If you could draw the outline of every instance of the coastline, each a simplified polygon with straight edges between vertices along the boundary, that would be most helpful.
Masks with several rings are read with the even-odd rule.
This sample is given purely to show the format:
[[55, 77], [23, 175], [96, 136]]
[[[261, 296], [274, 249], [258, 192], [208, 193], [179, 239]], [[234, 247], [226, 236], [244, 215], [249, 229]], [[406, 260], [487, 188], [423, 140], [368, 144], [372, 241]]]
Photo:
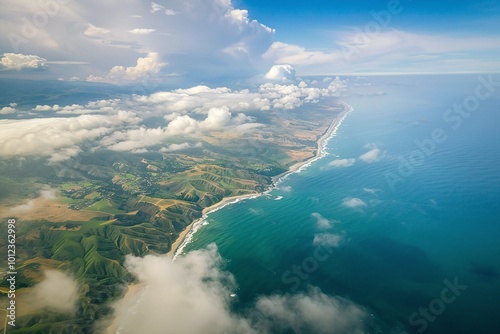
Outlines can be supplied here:
[[354, 109], [350, 105], [342, 101], [338, 101], [338, 104], [344, 108], [335, 117], [321, 137], [318, 139], [317, 144], [316, 154], [312, 157], [303, 161], [294, 164], [285, 172], [270, 178], [272, 179], [272, 183], [266, 191], [262, 193], [247, 194], [237, 196], [225, 197], [220, 201], [202, 210], [202, 217], [194, 221], [186, 227], [172, 245], [170, 251], [165, 255], [173, 260], [179, 255], [186, 244], [190, 242], [191, 238], [188, 239], [194, 229], [198, 229], [203, 223], [209, 213], [216, 211], [226, 206], [240, 201], [246, 199], [258, 197], [269, 192], [290, 175], [297, 172], [300, 172], [303, 168], [308, 166], [315, 161], [325, 156], [325, 148], [328, 142], [336, 132], [338, 128], [349, 112], [350, 112]]
[[[318, 145], [315, 156], [302, 162], [298, 162], [288, 168], [289, 170], [272, 178], [272, 183], [267, 191], [262, 193], [248, 194], [238, 196], [226, 197], [219, 202], [209, 207], [203, 209], [201, 218], [195, 220], [184, 229], [172, 245], [170, 251], [165, 256], [173, 261], [175, 261], [177, 255], [181, 254], [183, 247], [191, 241], [191, 237], [198, 228], [202, 227], [208, 214], [245, 199], [254, 198], [265, 194], [277, 187], [280, 182], [293, 173], [300, 172], [302, 168], [306, 167], [315, 161], [325, 156], [325, 148], [328, 142], [335, 134], [340, 125], [349, 112], [353, 110], [351, 106], [344, 102], [340, 101], [338, 103], [343, 106], [343, 110], [339, 112], [323, 135], [318, 139], [317, 144]], [[139, 294], [143, 285], [139, 283], [129, 284], [122, 300], [127, 304], [132, 303], [135, 296]], [[116, 323], [112, 323], [107, 329], [107, 334], [115, 333], [118, 327]]]
[[253, 198], [260, 195], [259, 193], [248, 194], [228, 197], [225, 197], [220, 201], [202, 210], [202, 217], [191, 222], [179, 235], [173, 244], [172, 243], [171, 250], [165, 255], [168, 257], [174, 259], [175, 256], [178, 249], [181, 247], [185, 240], [187, 235], [191, 232], [196, 223], [204, 220], [209, 213], [220, 209], [225, 206], [234, 202], [238, 202], [244, 199]]
[[295, 164], [289, 167], [288, 171], [272, 177], [272, 183], [271, 189], [273, 188], [283, 180], [291, 174], [298, 172], [302, 168], [321, 158], [325, 155], [324, 152], [326, 145], [331, 138], [336, 132], [339, 126], [342, 122], [348, 113], [354, 109], [346, 103], [342, 101], [337, 102], [344, 108], [333, 120], [323, 135], [318, 139], [317, 144], [316, 154], [312, 157], [304, 161], [295, 163]]

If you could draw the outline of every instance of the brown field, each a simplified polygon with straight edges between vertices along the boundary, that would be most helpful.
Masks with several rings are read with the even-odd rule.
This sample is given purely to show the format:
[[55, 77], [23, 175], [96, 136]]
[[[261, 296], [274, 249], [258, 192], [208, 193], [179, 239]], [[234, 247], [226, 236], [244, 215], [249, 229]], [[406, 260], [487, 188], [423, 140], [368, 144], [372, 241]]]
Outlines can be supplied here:
[[102, 216], [103, 213], [93, 211], [79, 210], [74, 210], [70, 209], [68, 204], [62, 204], [57, 202], [57, 200], [52, 200], [41, 197], [31, 200], [27, 200], [18, 206], [14, 207], [10, 206], [0, 206], [0, 218], [16, 217], [19, 219], [27, 221], [30, 220], [46, 220], [54, 222], [79, 221], [88, 221], [95, 217]]

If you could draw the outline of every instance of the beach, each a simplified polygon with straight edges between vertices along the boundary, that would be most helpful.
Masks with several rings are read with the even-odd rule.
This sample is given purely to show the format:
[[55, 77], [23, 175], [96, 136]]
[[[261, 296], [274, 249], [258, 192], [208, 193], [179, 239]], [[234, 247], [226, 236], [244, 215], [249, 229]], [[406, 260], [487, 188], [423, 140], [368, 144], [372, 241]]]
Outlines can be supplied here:
[[237, 196], [225, 197], [220, 201], [210, 206], [203, 209], [202, 212], [203, 217], [194, 221], [185, 228], [179, 235], [179, 236], [172, 245], [170, 251], [166, 255], [167, 257], [174, 258], [175, 254], [179, 248], [184, 242], [186, 237], [192, 230], [194, 225], [204, 219], [205, 219], [207, 214], [211, 212], [219, 209], [225, 206], [234, 202], [237, 202], [244, 199], [251, 198], [260, 195], [257, 193], [253, 193], [249, 194], [241, 195]]
[[[335, 133], [347, 114], [352, 111], [352, 107], [346, 103], [339, 101], [338, 103], [344, 108], [333, 120], [327, 129], [319, 139], [318, 138], [317, 145], [316, 154], [312, 157], [303, 161], [296, 163], [289, 167], [287, 171], [272, 178], [272, 184], [265, 194], [278, 185], [284, 178], [293, 173], [298, 172], [303, 168], [325, 155], [324, 150], [328, 141]], [[219, 202], [209, 207], [203, 209], [201, 218], [194, 221], [184, 229], [176, 240], [172, 245], [171, 249], [167, 254], [167, 256], [175, 260], [175, 257], [182, 252], [183, 247], [190, 241], [185, 238], [189, 238], [194, 227], [203, 223], [209, 213], [220, 209], [228, 205], [238, 202], [242, 200], [256, 197], [262, 195], [263, 193], [254, 193], [237, 196], [225, 197]]]
[[[272, 178], [272, 184], [269, 189], [264, 193], [254, 193], [237, 196], [225, 197], [219, 202], [202, 210], [202, 217], [194, 221], [184, 229], [176, 240], [172, 245], [171, 250], [165, 255], [174, 261], [177, 256], [182, 253], [184, 246], [190, 242], [192, 236], [198, 229], [202, 227], [209, 213], [219, 210], [224, 207], [239, 202], [243, 200], [257, 197], [262, 195], [268, 192], [274, 188], [284, 179], [290, 174], [298, 172], [303, 168], [309, 165], [316, 160], [325, 156], [325, 147], [329, 140], [335, 133], [346, 116], [352, 109], [347, 103], [339, 102], [344, 108], [335, 118], [331, 123], [328, 128], [317, 141], [317, 148], [315, 156], [302, 162], [298, 162], [289, 167], [288, 171]], [[142, 284], [130, 284], [122, 300], [128, 304], [132, 302], [142, 288]], [[108, 333], [113, 333], [117, 329], [117, 324], [114, 324], [108, 328]]]

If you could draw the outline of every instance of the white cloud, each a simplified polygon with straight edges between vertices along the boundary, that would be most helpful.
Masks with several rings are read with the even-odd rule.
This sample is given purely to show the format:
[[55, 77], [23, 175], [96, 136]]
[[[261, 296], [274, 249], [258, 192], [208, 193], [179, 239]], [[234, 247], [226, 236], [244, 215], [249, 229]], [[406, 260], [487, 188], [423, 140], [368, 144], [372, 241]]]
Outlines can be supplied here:
[[88, 23], [87, 28], [83, 33], [85, 35], [90, 37], [93, 36], [99, 36], [104, 35], [110, 33], [110, 30], [105, 28], [97, 27], [91, 24], [89, 24]]
[[358, 198], [344, 198], [343, 201], [343, 206], [347, 206], [346, 207], [355, 209], [367, 207], [367, 204], [362, 200]]
[[78, 291], [78, 284], [75, 280], [59, 270], [50, 270], [45, 272], [45, 276], [44, 280], [34, 286], [30, 293], [30, 302], [34, 308], [46, 308], [52, 311], [60, 313], [66, 313], [73, 314], [76, 310], [76, 304], [79, 298]]
[[339, 247], [344, 238], [344, 236], [343, 235], [328, 233], [321, 233], [319, 234], [315, 234], [313, 241], [313, 245], [316, 246], [335, 247]]
[[29, 200], [24, 203], [13, 207], [10, 210], [10, 212], [14, 214], [23, 214], [29, 212], [35, 208], [35, 203], [33, 200]]
[[335, 220], [331, 220], [327, 219], [320, 214], [318, 213], [312, 213], [311, 216], [315, 218], [316, 218], [317, 222], [316, 221], [317, 228], [322, 230], [331, 228], [334, 225], [332, 224], [340, 223], [340, 221]]
[[370, 194], [374, 195], [378, 192], [382, 190], [379, 189], [369, 188], [364, 187], [366, 188], [363, 188], [363, 192], [364, 191]]
[[10, 107], [2, 107], [0, 110], [0, 115], [12, 114], [16, 112], [16, 109], [12, 107], [8, 106]]
[[103, 77], [89, 76], [88, 81], [101, 81], [118, 83], [138, 81], [150, 76], [157, 74], [167, 64], [160, 60], [160, 55], [157, 53], [148, 53], [146, 57], [138, 58], [136, 66], [127, 67], [121, 66], [115, 66]]
[[177, 151], [184, 150], [195, 147], [198, 148], [202, 147], [204, 145], [200, 142], [199, 142], [194, 145], [192, 145], [189, 143], [175, 144], [171, 144], [166, 147], [161, 148], [159, 151], [165, 153], [169, 152], [173, 152]]
[[133, 296], [115, 303], [115, 309], [113, 323], [122, 334], [142, 332], [147, 333], [187, 333], [191, 334], [218, 333], [266, 334], [296, 330], [303, 332], [348, 334], [346, 333], [363, 333], [363, 320], [366, 316], [364, 309], [347, 300], [329, 296], [314, 288], [306, 293], [266, 296], [259, 296], [249, 318], [231, 311], [231, 293], [236, 292], [236, 282], [231, 274], [221, 270], [222, 260], [218, 254], [215, 245], [210, 245], [207, 250], [193, 251], [173, 262], [166, 257], [148, 256], [141, 258], [127, 257], [126, 266], [131, 273], [138, 278], [141, 287], [139, 292]]
[[77, 117], [67, 118], [52, 118], [17, 120], [6, 120], [0, 121], [0, 155], [5, 156], [29, 155], [44, 156], [50, 156], [57, 151], [75, 147], [85, 141], [90, 141], [101, 137], [127, 124], [137, 124], [140, 120], [134, 113], [121, 111], [113, 115], [82, 115]]
[[313, 288], [306, 293], [301, 293], [294, 295], [275, 295], [259, 298], [256, 304], [256, 309], [263, 317], [262, 322], [259, 328], [259, 333], [286, 333], [290, 332], [299, 333], [310, 333], [327, 334], [331, 333], [342, 334], [360, 334], [365, 333], [363, 320], [366, 316], [366, 311], [362, 308], [345, 299], [329, 296], [323, 293], [318, 288]]
[[193, 133], [197, 131], [198, 127], [198, 122], [191, 117], [187, 115], [177, 117], [168, 124], [167, 128], [167, 132], [173, 135], [185, 135]]
[[219, 129], [225, 126], [230, 122], [231, 118], [231, 114], [226, 106], [220, 108], [212, 108], [208, 111], [208, 115], [206, 119], [200, 123], [201, 128], [212, 130]]
[[156, 31], [156, 29], [137, 28], [131, 30], [128, 32], [135, 34], [142, 35], [146, 35], [152, 33]]
[[[43, 117], [45, 112], [54, 112], [65, 117], [40, 118], [36, 119], [0, 120], [0, 156], [17, 156], [30, 155], [50, 157], [50, 161], [57, 162], [76, 155], [83, 150], [103, 148], [120, 151], [131, 151], [136, 152], [152, 146], [166, 144], [171, 136], [185, 136], [198, 137], [212, 131], [221, 131], [241, 133], [255, 130], [265, 125], [255, 122], [254, 118], [247, 116], [243, 111], [264, 111], [282, 109], [294, 109], [306, 103], [314, 103], [323, 97], [336, 96], [345, 84], [340, 79], [336, 79], [325, 88], [310, 87], [304, 82], [288, 85], [269, 83], [261, 85], [253, 92], [248, 89], [234, 90], [227, 87], [212, 88], [200, 85], [188, 88], [157, 92], [150, 95], [135, 95], [123, 98], [91, 101], [85, 104], [58, 105], [36, 105], [33, 110]], [[166, 123], [148, 127], [146, 120], [154, 117], [164, 119]]]
[[328, 165], [332, 167], [349, 167], [355, 164], [356, 160], [357, 159], [351, 158], [347, 159], [337, 159], [329, 163]]
[[28, 55], [17, 53], [5, 53], [1, 59], [1, 63], [2, 67], [6, 70], [29, 70], [46, 69], [47, 60], [38, 56], [34, 55]]
[[375, 148], [359, 156], [359, 159], [367, 163], [372, 163], [378, 161], [380, 158], [381, 150], [377, 148]]
[[52, 111], [60, 109], [58, 105], [54, 105], [54, 107], [52, 107], [48, 105], [36, 105], [36, 107], [32, 110], [37, 111]]
[[285, 65], [273, 65], [269, 71], [265, 74], [264, 78], [270, 80], [274, 81], [287, 82], [295, 81], [296, 79], [296, 72], [292, 65], [287, 64], [283, 64]]

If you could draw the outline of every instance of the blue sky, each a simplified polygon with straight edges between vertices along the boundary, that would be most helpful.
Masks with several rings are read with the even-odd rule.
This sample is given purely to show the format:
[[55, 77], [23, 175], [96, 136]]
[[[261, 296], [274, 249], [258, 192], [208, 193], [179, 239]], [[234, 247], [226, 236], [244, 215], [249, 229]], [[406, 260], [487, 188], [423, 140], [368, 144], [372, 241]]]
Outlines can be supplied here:
[[[108, 82], [117, 84], [138, 82], [152, 76], [165, 82], [212, 82], [225, 78], [241, 80], [262, 76], [274, 65], [289, 64], [302, 76], [328, 74], [499, 72], [500, 65], [500, 1], [418, 1], [412, 0], [360, 1], [330, 1], [192, 0], [157, 0], [153, 2], [138, 0], [100, 2], [96, 0], [81, 2], [70, 0], [49, 0], [45, 2], [20, 0], [3, 3], [0, 15], [0, 28], [3, 33], [0, 40], [0, 76], [39, 79], [54, 79]], [[394, 7], [392, 13], [387, 11], [392, 3]], [[373, 13], [383, 13], [378, 20]], [[42, 3], [52, 4], [44, 7]]]

